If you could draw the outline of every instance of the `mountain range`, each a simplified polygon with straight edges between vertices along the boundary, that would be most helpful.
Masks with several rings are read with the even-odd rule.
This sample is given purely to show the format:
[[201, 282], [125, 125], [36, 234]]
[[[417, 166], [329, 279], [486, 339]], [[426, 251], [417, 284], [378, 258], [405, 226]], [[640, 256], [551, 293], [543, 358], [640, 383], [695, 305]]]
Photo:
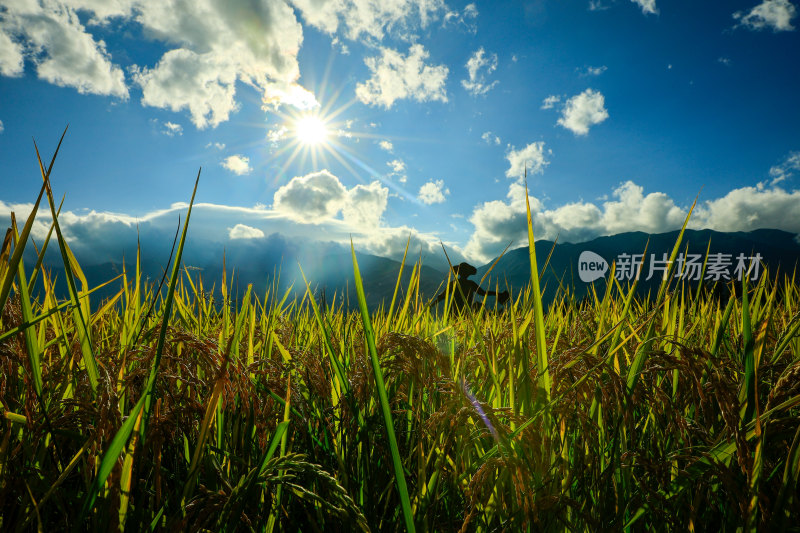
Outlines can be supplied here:
[[[304, 274], [318, 298], [325, 292], [327, 302], [342, 301], [351, 308], [356, 306], [352, 260], [349, 248], [335, 243], [304, 244], [286, 240], [275, 233], [257, 243], [229, 244], [216, 255], [200, 245], [187, 245], [183, 263], [194, 278], [201, 274], [207, 291], [214, 284], [218, 293], [224, 267], [234, 296], [243, 294], [248, 284], [252, 284], [254, 293], [262, 297], [275, 280], [281, 292], [291, 288], [298, 296], [305, 292]], [[624, 284], [632, 282], [637, 263], [641, 259], [639, 291], [642, 296], [657, 288], [679, 231], [657, 234], [631, 232], [603, 237], [580, 243], [558, 243], [542, 240], [536, 242], [536, 253], [545, 303], [552, 301], [560, 284], [569, 289], [576, 298], [584, 298], [592, 285], [602, 294], [612, 266], [616, 262], [616, 276]], [[700, 269], [708, 252], [703, 278], [705, 283], [741, 279], [750, 267], [749, 279], [754, 279], [766, 273], [792, 273], [800, 262], [800, 243], [794, 234], [777, 230], [763, 229], [754, 231], [725, 233], [709, 230], [686, 230], [673, 272], [695, 286], [703, 273]], [[370, 309], [391, 301], [401, 263], [397, 260], [363, 253], [356, 253]], [[498, 259], [482, 284], [484, 288], [511, 289], [515, 294], [526, 287], [530, 279], [529, 247], [525, 246], [507, 252]], [[444, 257], [433, 268], [424, 258], [420, 280], [420, 293], [423, 298], [432, 298], [444, 286], [447, 276]], [[79, 254], [75, 254], [92, 288], [122, 273], [122, 263], [114, 261], [84, 265]], [[152, 282], [159, 282], [170, 251], [162, 246], [153, 253], [142, 246], [142, 272]], [[119, 285], [112, 284], [93, 295], [93, 304], [119, 291]], [[409, 255], [401, 279], [401, 287], [407, 288], [415, 259]], [[56, 272], [62, 271], [58, 254], [50, 251], [44, 263]], [[488, 272], [494, 260], [477, 268], [478, 273], [470, 279], [478, 281]], [[66, 296], [62, 273], [56, 288], [60, 295]], [[126, 268], [130, 275], [134, 264], [129, 257]]]

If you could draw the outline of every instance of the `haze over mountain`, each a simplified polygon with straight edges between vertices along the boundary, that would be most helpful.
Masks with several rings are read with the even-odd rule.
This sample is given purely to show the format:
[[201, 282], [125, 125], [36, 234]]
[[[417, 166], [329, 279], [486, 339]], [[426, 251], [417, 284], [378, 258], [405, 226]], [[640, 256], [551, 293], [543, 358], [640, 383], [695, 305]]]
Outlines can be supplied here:
[[[300, 296], [305, 290], [304, 275], [319, 298], [324, 290], [328, 304], [335, 298], [355, 305], [352, 258], [349, 248], [336, 243], [312, 244], [274, 234], [265, 238], [257, 245], [250, 240], [214, 245], [200, 239], [187, 241], [183, 263], [194, 278], [201, 274], [206, 291], [214, 285], [218, 293], [224, 266], [233, 295], [242, 295], [248, 284], [252, 284], [254, 292], [261, 297], [276, 279], [281, 293], [291, 287]], [[639, 288], [641, 295], [657, 287], [678, 234], [678, 231], [652, 235], [641, 232], [628, 232], [575, 244], [539, 240], [536, 244], [538, 266], [541, 270], [550, 258], [541, 281], [546, 302], [552, 301], [559, 284], [570, 288], [577, 299], [586, 295], [591, 283], [580, 279], [581, 264], [589, 256], [596, 262], [597, 270], [583, 274], [595, 276], [594, 285], [602, 294], [612, 263], [617, 262], [616, 276], [624, 284], [633, 280], [636, 254], [647, 253], [642, 261]], [[710, 230], [686, 230], [676, 264], [675, 275], [682, 275], [692, 285], [700, 278], [703, 259], [710, 252], [704, 277], [706, 282], [736, 280], [749, 268], [752, 258], [757, 258], [750, 275], [752, 279], [768, 272], [791, 273], [800, 262], [800, 243], [794, 234], [778, 230], [724, 233]], [[396, 260], [363, 253], [356, 253], [369, 304], [372, 309], [391, 300], [401, 263]], [[530, 265], [527, 245], [509, 251], [499, 259], [482, 286], [487, 289], [510, 287], [515, 294], [524, 289], [530, 280]], [[163, 239], [158, 240], [142, 239], [142, 272], [152, 283], [161, 280], [173, 241]], [[420, 289], [421, 297], [432, 298], [447, 280], [447, 260], [442, 252], [440, 257], [423, 256]], [[122, 273], [122, 260], [98, 262], [76, 247], [76, 254], [92, 288]], [[409, 252], [401, 281], [401, 288], [407, 287], [417, 255]], [[45, 265], [61, 272], [60, 257], [54, 248], [49, 250]], [[98, 293], [93, 302], [117, 293], [118, 285], [113, 284]], [[125, 253], [126, 268], [131, 276], [135, 258], [135, 247]], [[479, 267], [473, 280], [480, 281], [493, 261]], [[58, 289], [62, 296], [66, 294], [62, 281]]]
[[[539, 269], [543, 268], [552, 248], [552, 255], [540, 283], [545, 287], [545, 301], [551, 301], [559, 283], [573, 288], [576, 299], [587, 294], [591, 284], [580, 279], [579, 260], [583, 252], [592, 252], [607, 261], [608, 267], [623, 254], [631, 255], [647, 253], [642, 263], [639, 288], [641, 294], [657, 289], [663, 274], [661, 261], [669, 257], [680, 231], [672, 231], [653, 235], [641, 232], [630, 232], [594, 239], [581, 243], [558, 243], [553, 249], [553, 241], [536, 241], [536, 252]], [[796, 235], [778, 230], [762, 229], [749, 232], [720, 232], [709, 230], [685, 230], [675, 268], [679, 271], [691, 254], [701, 267], [708, 250], [710, 257], [704, 279], [708, 282], [741, 279], [736, 271], [741, 253], [745, 269], [750, 267], [750, 258], [760, 254], [758, 276], [763, 275], [765, 266], [770, 276], [778, 272], [791, 274], [800, 263], [800, 244]], [[530, 280], [530, 264], [528, 247], [514, 249], [502, 256], [488, 278], [490, 284], [499, 283], [501, 289], [507, 283], [517, 291]], [[623, 269], [618, 261], [616, 276], [624, 283], [633, 279], [631, 268]], [[694, 285], [700, 276], [700, 268], [693, 272], [685, 271], [687, 280]], [[608, 275], [607, 270], [604, 276], [593, 283], [602, 294]], [[709, 273], [708, 268], [715, 260], [719, 267], [719, 275]], [[490, 268], [488, 264], [479, 268], [476, 278], [480, 277]], [[757, 273], [754, 265], [751, 278]], [[622, 256], [623, 263], [631, 258]]]

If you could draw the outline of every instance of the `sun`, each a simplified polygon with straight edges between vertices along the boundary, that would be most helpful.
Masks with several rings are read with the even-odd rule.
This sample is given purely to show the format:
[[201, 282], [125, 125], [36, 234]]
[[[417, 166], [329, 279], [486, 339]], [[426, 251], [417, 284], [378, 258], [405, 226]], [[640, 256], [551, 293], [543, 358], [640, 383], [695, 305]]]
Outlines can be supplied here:
[[329, 131], [326, 122], [318, 116], [314, 115], [307, 115], [295, 120], [294, 131], [297, 140], [302, 144], [310, 147], [322, 145], [327, 142], [329, 137]]

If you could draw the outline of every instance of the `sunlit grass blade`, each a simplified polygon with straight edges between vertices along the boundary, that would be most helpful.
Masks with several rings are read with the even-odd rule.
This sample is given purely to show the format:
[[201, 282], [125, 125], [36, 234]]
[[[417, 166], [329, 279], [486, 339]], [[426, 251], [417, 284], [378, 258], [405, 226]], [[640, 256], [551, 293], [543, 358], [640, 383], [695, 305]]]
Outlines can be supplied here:
[[[64, 273], [70, 297], [73, 303], [72, 312], [78, 339], [83, 357], [84, 367], [92, 387], [92, 391], [96, 395], [99, 378], [99, 372], [92, 344], [88, 322], [89, 318], [82, 309], [75, 283], [73, 271], [74, 257], [70, 260], [71, 254], [61, 229], [49, 179], [52, 162], [46, 173], [38, 149], [34, 141], [34, 145], [50, 208], [52, 220], [56, 232], [64, 269]], [[55, 157], [54, 153], [53, 162]]]
[[190, 217], [200, 175], [198, 172], [188, 209], [172, 271], [169, 287], [162, 310], [163, 316], [155, 353], [151, 369], [142, 395], [129, 413], [128, 417], [114, 436], [109, 446], [104, 453], [92, 483], [84, 499], [78, 524], [82, 524], [87, 518], [93, 507], [100, 489], [105, 483], [114, 466], [124, 451], [129, 438], [142, 411], [141, 433], [144, 433], [156, 378], [164, 347], [171, 311], [176, 283], [180, 271], [179, 267], [185, 243]]
[[[534, 231], [526, 179], [525, 186], [526, 214], [531, 275], [533, 319], [535, 331], [537, 368], [540, 386], [544, 392], [546, 401], [550, 402], [551, 392], [551, 383], [545, 334], [544, 315], [535, 247]], [[528, 173], [525, 169], [525, 179]]]
[[[35, 391], [39, 399], [42, 400], [42, 388], [43, 388], [40, 357], [42, 351], [33, 327], [28, 327], [24, 331], [26, 350], [28, 354]], [[24, 262], [21, 257], [18, 263], [17, 272], [20, 302], [23, 322], [30, 323], [33, 321], [33, 312], [25, 273]], [[19, 247], [20, 245], [15, 218], [12, 213], [12, 229], [15, 239], [15, 247]], [[42, 409], [45, 410], [46, 406], [42, 404]]]
[[[641, 371], [646, 359], [650, 354], [656, 325], [654, 312], [647, 330], [644, 337], [628, 370], [626, 384], [629, 393], [633, 391]], [[655, 302], [654, 308], [658, 309], [664, 301], [670, 283], [676, 257], [679, 251], [684, 234], [694, 208], [697, 202], [697, 197], [688, 212], [677, 238], [670, 256], [667, 269], [664, 273]]]
[[400, 498], [403, 516], [407, 532], [416, 531], [401, 457], [395, 434], [392, 413], [377, 352], [376, 342], [367, 305], [361, 277], [354, 248], [351, 242], [351, 251], [358, 302], [363, 324], [365, 338], [370, 357], [376, 388], [378, 394], [386, 432], [390, 447], [395, 477], [395, 481]]

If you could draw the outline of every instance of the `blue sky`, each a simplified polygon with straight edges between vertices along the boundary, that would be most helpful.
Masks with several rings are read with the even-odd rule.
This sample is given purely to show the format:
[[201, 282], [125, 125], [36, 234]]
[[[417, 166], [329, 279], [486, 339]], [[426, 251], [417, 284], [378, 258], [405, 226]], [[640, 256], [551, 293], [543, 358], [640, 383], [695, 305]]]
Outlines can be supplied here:
[[[61, 0], [3, 0], [0, 12], [0, 216], [25, 215], [40, 186], [32, 136], [48, 158], [67, 122], [70, 126], [52, 177], [55, 194], [66, 194], [61, 223], [98, 261], [118, 258], [120, 237], [143, 228], [173, 232], [177, 214], [184, 211], [198, 167], [203, 167], [191, 237], [215, 245], [265, 240], [274, 233], [305, 242], [354, 242], [364, 251], [398, 258], [410, 235], [413, 252], [436, 253], [443, 241], [456, 257], [483, 263], [511, 243], [513, 248], [526, 244], [522, 174], [526, 166], [537, 237], [575, 242], [625, 231], [661, 232], [679, 228], [697, 193], [701, 195], [690, 226], [728, 231], [774, 228], [800, 233], [800, 33], [800, 6], [789, 0], [753, 0], [722, 2], [619, 0], [460, 2], [436, 0]], [[46, 233], [49, 219], [42, 214], [33, 235]]]

